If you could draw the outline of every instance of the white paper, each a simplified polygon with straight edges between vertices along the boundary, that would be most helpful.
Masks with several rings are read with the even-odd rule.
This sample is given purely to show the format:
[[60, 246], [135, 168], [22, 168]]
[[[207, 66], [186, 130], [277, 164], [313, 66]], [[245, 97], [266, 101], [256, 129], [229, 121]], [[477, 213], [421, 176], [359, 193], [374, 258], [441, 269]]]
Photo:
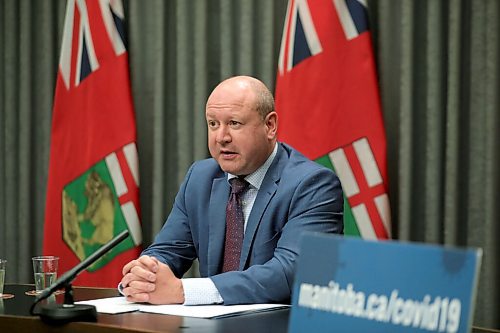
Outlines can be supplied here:
[[126, 301], [125, 297], [114, 297], [85, 301], [75, 302], [78, 304], [87, 304], [96, 306], [97, 312], [103, 313], [114, 314], [137, 311], [160, 314], [164, 314], [188, 317], [205, 318], [219, 318], [250, 313], [254, 313], [259, 312], [285, 308], [289, 307], [289, 305], [281, 304], [261, 304], [239, 305], [199, 305], [195, 306], [175, 305], [156, 305], [132, 303]]
[[121, 313], [138, 311], [140, 307], [140, 304], [128, 302], [125, 297], [112, 297], [110, 298], [105, 298], [93, 300], [75, 302], [75, 304], [85, 304], [92, 305], [96, 306], [96, 310], [101, 313], [116, 314]]
[[205, 318], [218, 318], [258, 312], [267, 311], [289, 307], [289, 305], [279, 304], [253, 304], [249, 305], [193, 305], [188, 306], [182, 305], [141, 305], [140, 311], [161, 314], [165, 314], [188, 317]]

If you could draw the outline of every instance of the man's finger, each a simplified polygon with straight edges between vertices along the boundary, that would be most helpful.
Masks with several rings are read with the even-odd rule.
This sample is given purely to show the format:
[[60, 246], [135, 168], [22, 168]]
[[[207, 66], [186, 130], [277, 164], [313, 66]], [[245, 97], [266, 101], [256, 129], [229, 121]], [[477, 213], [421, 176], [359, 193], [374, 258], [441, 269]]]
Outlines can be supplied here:
[[125, 288], [129, 286], [132, 281], [144, 281], [148, 282], [145, 279], [131, 272], [129, 272], [122, 278], [121, 283], [122, 287]]
[[138, 258], [138, 262], [146, 269], [154, 273], [155, 273], [158, 271], [159, 261], [154, 257], [152, 257], [145, 255]]
[[129, 287], [132, 288], [137, 291], [142, 292], [153, 292], [156, 288], [155, 284], [143, 281], [133, 281], [129, 283]]
[[126, 296], [126, 300], [130, 302], [138, 302], [142, 303], [149, 302], [149, 294], [147, 293], [138, 293], [128, 296]]
[[122, 275], [124, 275], [130, 272], [133, 268], [137, 266], [141, 267], [146, 270], [148, 270], [154, 273], [158, 272], [159, 262], [157, 258], [145, 255], [143, 256], [142, 256], [137, 259], [131, 261], [124, 266], [122, 270]]
[[124, 266], [122, 270], [122, 275], [125, 275], [130, 272], [130, 269], [135, 266], [139, 264], [137, 260], [133, 260], [131, 261], [125, 265]]
[[142, 267], [138, 266], [134, 266], [130, 271], [129, 275], [130, 273], [138, 277], [134, 280], [143, 280], [152, 282], [156, 281], [156, 274]]

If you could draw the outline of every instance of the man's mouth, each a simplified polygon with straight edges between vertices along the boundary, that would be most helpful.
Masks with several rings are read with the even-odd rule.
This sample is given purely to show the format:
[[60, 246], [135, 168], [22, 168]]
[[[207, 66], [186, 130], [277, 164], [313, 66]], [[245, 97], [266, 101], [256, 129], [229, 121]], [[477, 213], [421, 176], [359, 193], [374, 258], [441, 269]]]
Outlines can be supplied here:
[[236, 156], [237, 154], [236, 152], [227, 150], [221, 150], [220, 153], [221, 156], [229, 158], [230, 157]]

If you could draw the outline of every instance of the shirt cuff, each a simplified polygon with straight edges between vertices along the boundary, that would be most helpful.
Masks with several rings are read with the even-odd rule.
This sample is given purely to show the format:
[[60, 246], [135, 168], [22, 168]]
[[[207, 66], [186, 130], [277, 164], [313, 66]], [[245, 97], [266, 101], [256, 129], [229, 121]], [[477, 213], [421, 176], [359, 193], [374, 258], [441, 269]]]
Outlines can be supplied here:
[[123, 291], [123, 287], [121, 283], [122, 282], [120, 282], [117, 287], [117, 289], [120, 294], [120, 295], [124, 296]]
[[223, 303], [223, 299], [220, 294], [218, 290], [213, 282], [210, 278], [183, 278], [181, 280], [183, 287], [185, 300], [184, 305], [198, 305], [215, 304], [219, 304]]

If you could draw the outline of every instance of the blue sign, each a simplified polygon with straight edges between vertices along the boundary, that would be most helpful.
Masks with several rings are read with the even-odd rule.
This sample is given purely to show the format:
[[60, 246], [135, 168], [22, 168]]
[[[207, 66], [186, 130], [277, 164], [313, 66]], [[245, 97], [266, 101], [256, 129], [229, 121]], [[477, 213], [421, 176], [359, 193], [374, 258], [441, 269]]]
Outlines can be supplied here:
[[309, 234], [303, 235], [301, 251], [292, 297], [292, 308], [288, 333], [322, 332], [468, 332], [471, 326], [478, 275], [482, 254], [481, 249], [462, 249], [431, 245], [390, 241], [369, 241], [356, 238], [325, 234]]

